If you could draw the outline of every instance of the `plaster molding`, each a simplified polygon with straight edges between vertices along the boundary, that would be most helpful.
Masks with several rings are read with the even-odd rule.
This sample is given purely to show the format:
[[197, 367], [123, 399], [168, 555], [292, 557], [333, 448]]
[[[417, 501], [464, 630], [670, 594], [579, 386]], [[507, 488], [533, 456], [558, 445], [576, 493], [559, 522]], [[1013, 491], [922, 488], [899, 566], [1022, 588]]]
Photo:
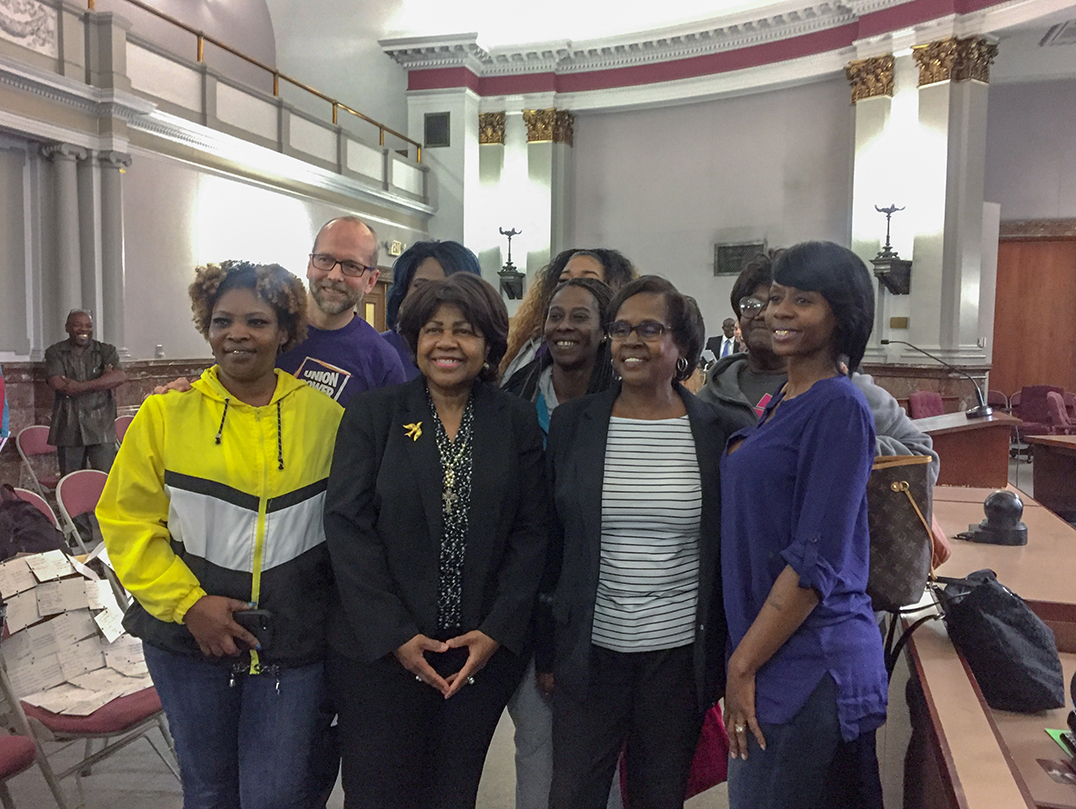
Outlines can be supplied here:
[[104, 168], [125, 169], [132, 167], [132, 157], [128, 154], [113, 150], [109, 150], [98, 155], [99, 161]]
[[41, 147], [41, 154], [48, 159], [53, 160], [57, 159], [74, 161], [85, 160], [89, 155], [89, 150], [80, 146], [66, 142], [47, 144]]
[[130, 122], [151, 112], [156, 108], [155, 104], [131, 93], [120, 90], [98, 88], [61, 75], [37, 69], [27, 64], [0, 56], [0, 83], [28, 93], [42, 97], [98, 118], [116, 117]]
[[406, 214], [427, 217], [437, 212], [435, 207], [400, 194], [315, 166], [302, 160], [157, 110], [131, 123], [130, 128], [245, 167], [248, 171], [270, 178], [278, 178], [299, 183], [330, 192], [368, 201]]

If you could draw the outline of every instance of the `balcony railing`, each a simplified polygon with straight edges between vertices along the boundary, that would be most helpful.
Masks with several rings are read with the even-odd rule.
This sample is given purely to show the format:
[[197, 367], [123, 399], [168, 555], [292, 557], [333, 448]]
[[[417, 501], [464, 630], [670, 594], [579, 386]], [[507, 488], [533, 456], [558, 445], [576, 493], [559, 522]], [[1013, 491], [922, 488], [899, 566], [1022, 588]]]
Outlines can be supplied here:
[[[342, 102], [228, 45], [223, 42], [168, 15], [139, 0], [123, 0], [128, 3], [195, 36], [196, 58], [197, 63], [204, 63], [205, 44], [208, 43], [268, 73], [272, 79], [272, 95], [279, 97], [282, 81], [330, 105], [332, 124], [339, 125], [339, 112], [342, 111], [376, 127], [379, 133], [379, 145], [384, 147], [386, 132], [413, 147], [415, 163], [421, 163], [422, 155], [421, 144]], [[96, 4], [95, 0], [87, 0], [87, 9], [94, 11]], [[400, 154], [410, 157], [410, 148], [398, 150]]]

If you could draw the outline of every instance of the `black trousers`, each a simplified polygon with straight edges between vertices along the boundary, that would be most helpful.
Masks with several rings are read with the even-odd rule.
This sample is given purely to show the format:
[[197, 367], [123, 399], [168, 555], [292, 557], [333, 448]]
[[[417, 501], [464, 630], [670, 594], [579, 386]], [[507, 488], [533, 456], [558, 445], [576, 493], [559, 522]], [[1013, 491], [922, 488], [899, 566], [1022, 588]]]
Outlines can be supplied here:
[[79, 446], [57, 446], [57, 452], [59, 469], [61, 476], [86, 468], [109, 472], [116, 456], [116, 446], [114, 442], [93, 445]]
[[[520, 681], [526, 661], [501, 647], [474, 679], [446, 701], [439, 692], [414, 678], [391, 654], [371, 664], [360, 663], [330, 648], [327, 660], [330, 688], [337, 710], [346, 809], [474, 809], [486, 753], [501, 714]], [[467, 649], [455, 649], [442, 655], [427, 656], [442, 677], [459, 670], [466, 659]]]
[[549, 809], [602, 809], [606, 804], [619, 753], [626, 740], [627, 797], [632, 809], [682, 809], [690, 768], [702, 726], [702, 716], [697, 707], [691, 645], [674, 649], [651, 652], [621, 653], [591, 646], [590, 679], [587, 695], [575, 695], [556, 688], [553, 701], [553, 777]]

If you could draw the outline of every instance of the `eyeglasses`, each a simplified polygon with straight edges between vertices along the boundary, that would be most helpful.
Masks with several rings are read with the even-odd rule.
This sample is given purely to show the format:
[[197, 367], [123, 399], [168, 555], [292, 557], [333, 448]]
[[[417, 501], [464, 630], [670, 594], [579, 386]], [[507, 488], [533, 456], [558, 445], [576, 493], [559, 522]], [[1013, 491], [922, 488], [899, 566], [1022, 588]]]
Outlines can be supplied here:
[[752, 319], [758, 316], [767, 305], [767, 301], [763, 301], [751, 296], [747, 296], [740, 299], [739, 304], [741, 315], [748, 319]]
[[628, 338], [632, 331], [635, 331], [639, 338], [645, 341], [652, 341], [657, 339], [670, 328], [665, 325], [653, 320], [646, 320], [634, 325], [626, 321], [621, 320], [608, 325], [607, 332], [610, 338], [622, 340]]
[[329, 273], [338, 265], [344, 275], [351, 277], [361, 277], [364, 273], [373, 268], [359, 263], [348, 260], [337, 260], [333, 255], [322, 253], [314, 253], [309, 256], [312, 266], [316, 269], [322, 272]]

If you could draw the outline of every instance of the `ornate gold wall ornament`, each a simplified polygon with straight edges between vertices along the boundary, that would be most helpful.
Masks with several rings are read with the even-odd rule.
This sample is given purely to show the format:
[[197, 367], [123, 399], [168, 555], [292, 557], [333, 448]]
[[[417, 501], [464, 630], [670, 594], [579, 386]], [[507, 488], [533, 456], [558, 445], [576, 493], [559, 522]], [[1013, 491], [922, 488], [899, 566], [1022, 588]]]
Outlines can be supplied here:
[[523, 117], [527, 127], [528, 137], [528, 143], [553, 141], [557, 110], [552, 108], [537, 110], [523, 110]]
[[978, 36], [963, 38], [951, 37], [913, 48], [913, 56], [919, 68], [919, 86], [950, 80], [956, 82], [971, 80], [989, 83], [989, 67], [999, 51], [997, 44]]
[[574, 127], [575, 119], [574, 114], [566, 110], [556, 111], [553, 133], [553, 141], [556, 143], [567, 143], [570, 147], [574, 145]]
[[479, 144], [484, 145], [490, 144], [503, 145], [505, 141], [505, 112], [488, 112], [479, 114]]
[[850, 62], [845, 69], [846, 77], [851, 86], [851, 99], [853, 104], [859, 100], [879, 96], [892, 96], [894, 89], [894, 58], [891, 54]]

